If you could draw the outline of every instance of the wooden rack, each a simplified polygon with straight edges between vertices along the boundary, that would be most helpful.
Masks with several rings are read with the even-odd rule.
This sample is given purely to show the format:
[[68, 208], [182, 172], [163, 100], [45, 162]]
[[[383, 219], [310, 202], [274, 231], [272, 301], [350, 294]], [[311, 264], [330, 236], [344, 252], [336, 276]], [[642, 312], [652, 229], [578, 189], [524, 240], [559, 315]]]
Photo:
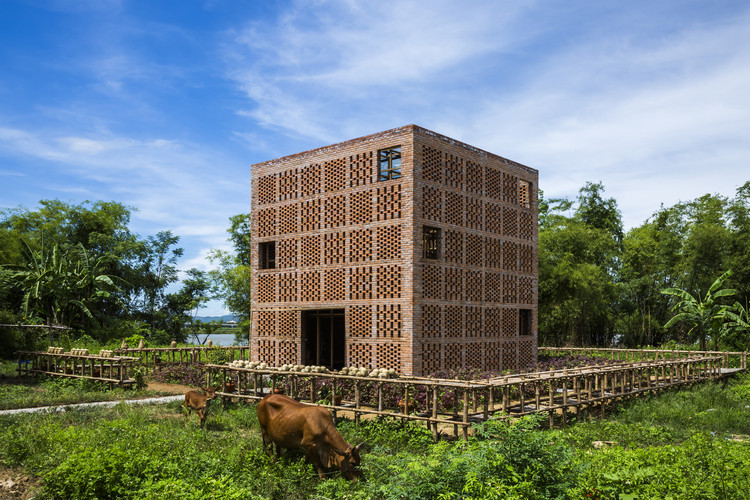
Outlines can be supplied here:
[[41, 374], [58, 377], [81, 378], [107, 383], [112, 387], [116, 385], [120, 387], [132, 385], [135, 381], [130, 375], [133, 365], [139, 362], [138, 358], [125, 356], [107, 357], [95, 355], [75, 355], [68, 353], [56, 353], [29, 351], [19, 351], [18, 356], [18, 366], [17, 371], [20, 376], [31, 376]]
[[212, 361], [212, 357], [219, 355], [227, 357], [231, 360], [249, 360], [250, 354], [250, 346], [189, 346], [187, 347], [147, 348], [140, 349], [136, 348], [118, 349], [114, 351], [119, 354], [134, 357], [140, 360], [141, 365], [146, 369], [146, 373], [158, 371], [159, 367], [165, 364], [181, 364], [208, 363]]

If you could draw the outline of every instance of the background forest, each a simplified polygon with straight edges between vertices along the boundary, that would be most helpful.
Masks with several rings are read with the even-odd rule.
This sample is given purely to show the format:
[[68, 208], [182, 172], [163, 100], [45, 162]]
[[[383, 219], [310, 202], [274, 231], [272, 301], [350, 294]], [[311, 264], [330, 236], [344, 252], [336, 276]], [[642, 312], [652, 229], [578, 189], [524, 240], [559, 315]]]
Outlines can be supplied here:
[[[750, 296], [750, 182], [746, 182], [732, 198], [707, 194], [697, 199], [661, 209], [642, 224], [625, 232], [616, 200], [605, 197], [602, 183], [586, 183], [575, 200], [539, 198], [539, 345], [614, 346], [632, 347], [675, 343], [735, 350], [750, 349], [747, 309]], [[13, 209], [0, 211], [0, 323], [52, 324], [72, 327], [72, 337], [86, 335], [102, 342], [141, 334], [153, 345], [185, 340], [191, 331], [213, 328], [195, 320], [195, 313], [205, 302], [218, 297], [247, 326], [250, 308], [250, 214], [232, 216], [228, 230], [234, 252], [212, 251], [210, 258], [216, 269], [207, 272], [196, 269], [179, 270], [179, 236], [167, 231], [141, 237], [129, 229], [132, 208], [116, 202], [86, 202], [77, 205], [44, 199], [37, 210]], [[6, 357], [35, 339], [33, 335], [5, 327], [0, 338], [0, 355]]]

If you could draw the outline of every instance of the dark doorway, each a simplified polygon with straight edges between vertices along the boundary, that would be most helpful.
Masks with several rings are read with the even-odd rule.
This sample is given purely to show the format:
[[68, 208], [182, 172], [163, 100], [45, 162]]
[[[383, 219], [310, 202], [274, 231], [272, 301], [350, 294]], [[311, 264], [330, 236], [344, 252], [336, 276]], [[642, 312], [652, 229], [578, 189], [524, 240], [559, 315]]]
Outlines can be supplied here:
[[343, 309], [303, 311], [303, 364], [324, 366], [330, 369], [339, 369], [346, 366], [345, 351], [345, 313]]

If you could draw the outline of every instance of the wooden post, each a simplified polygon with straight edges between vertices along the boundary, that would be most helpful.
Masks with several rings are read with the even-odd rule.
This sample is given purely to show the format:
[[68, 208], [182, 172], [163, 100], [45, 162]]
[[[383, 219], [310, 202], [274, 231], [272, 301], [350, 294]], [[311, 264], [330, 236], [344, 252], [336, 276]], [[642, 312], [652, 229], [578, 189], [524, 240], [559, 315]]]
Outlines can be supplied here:
[[568, 392], [567, 385], [568, 380], [566, 376], [562, 381], [562, 392], [563, 390], [562, 397], [563, 404], [562, 411], [562, 425], [564, 428], [567, 424], [567, 418], [566, 414], [567, 406], [567, 390]]
[[437, 442], [439, 437], [438, 430], [438, 425], [437, 418], [438, 414], [439, 396], [439, 389], [437, 385], [434, 384], [432, 394], [433, 394], [432, 403], [432, 418], [434, 419], [432, 423], [433, 435], [435, 442]]
[[466, 387], [463, 392], [463, 436], [464, 441], [468, 441], [468, 426], [469, 404], [469, 391]]
[[553, 430], [554, 424], [554, 408], [553, 410], [554, 402], [554, 387], [553, 380], [554, 379], [550, 378], [549, 383], [548, 395], [549, 399], [548, 403], [549, 413], [548, 411], [549, 423], [549, 428]]
[[333, 416], [334, 422], [336, 421], [337, 417], [337, 408], [339, 404], [336, 400], [337, 392], [337, 379], [333, 378], [331, 382], [332, 386], [331, 402], [333, 406]]
[[355, 425], [358, 425], [360, 421], [360, 415], [359, 410], [361, 406], [360, 393], [360, 385], [359, 381], [355, 380], [354, 379], [355, 399], [355, 406], [354, 417]]
[[489, 405], [492, 398], [492, 387], [484, 390], [483, 395], [484, 393], [483, 406], [483, 421], [487, 421], [489, 417]]
[[406, 415], [409, 413], [409, 388], [408, 384], [404, 384], [404, 395], [402, 413]]

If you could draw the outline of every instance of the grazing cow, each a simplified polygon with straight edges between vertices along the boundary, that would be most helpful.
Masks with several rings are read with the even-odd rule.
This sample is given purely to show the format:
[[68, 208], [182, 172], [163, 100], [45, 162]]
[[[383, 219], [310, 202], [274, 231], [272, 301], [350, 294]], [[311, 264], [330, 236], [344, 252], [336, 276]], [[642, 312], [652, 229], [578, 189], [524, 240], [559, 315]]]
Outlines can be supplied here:
[[210, 406], [211, 400], [215, 398], [217, 387], [200, 387], [206, 394], [201, 394], [196, 391], [188, 391], [185, 395], [185, 400], [183, 405], [187, 411], [185, 413], [185, 425], [187, 428], [189, 415], [193, 409], [196, 411], [200, 419], [200, 425], [205, 428], [205, 422]]
[[266, 453], [274, 460], [272, 448], [276, 444], [276, 456], [280, 455], [281, 448], [298, 449], [304, 451], [317, 470], [320, 478], [325, 479], [325, 468], [337, 467], [345, 478], [356, 481], [360, 475], [358, 468], [360, 461], [359, 453], [362, 443], [353, 447], [347, 443], [336, 429], [330, 412], [326, 409], [318, 406], [302, 404], [289, 397], [279, 394], [269, 394], [262, 399], [257, 408], [257, 412]]

